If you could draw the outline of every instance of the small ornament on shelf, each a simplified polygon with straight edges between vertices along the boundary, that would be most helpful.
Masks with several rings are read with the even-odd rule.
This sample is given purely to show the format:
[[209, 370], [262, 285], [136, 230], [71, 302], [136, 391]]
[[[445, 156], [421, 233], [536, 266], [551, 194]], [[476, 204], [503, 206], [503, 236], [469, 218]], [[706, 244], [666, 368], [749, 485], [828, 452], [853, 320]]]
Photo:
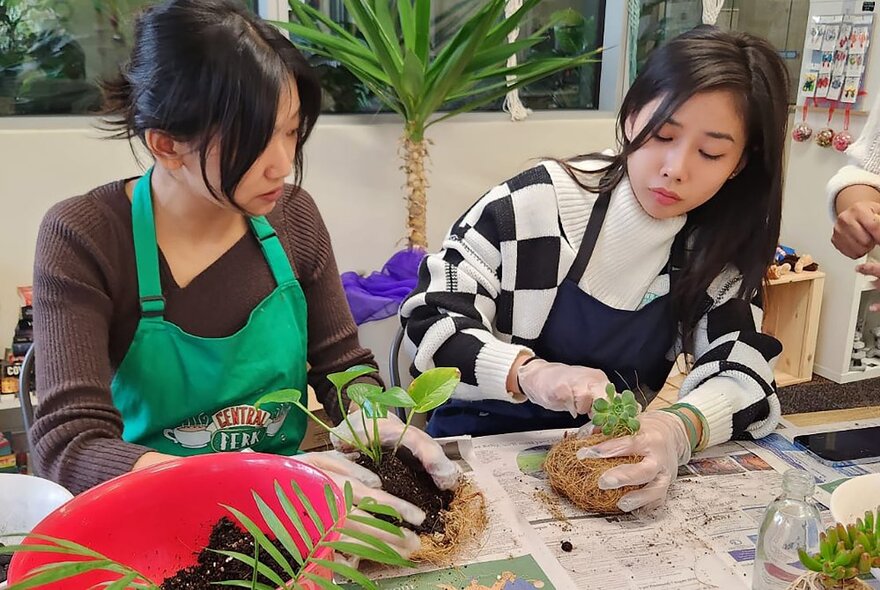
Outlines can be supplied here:
[[794, 128], [792, 132], [792, 137], [795, 142], [805, 142], [812, 136], [813, 130], [807, 122], [808, 103], [805, 99], [802, 112], [802, 119]]
[[831, 121], [832, 121], [835, 108], [833, 104], [829, 108], [828, 113], [827, 126], [819, 131], [816, 136], [816, 143], [819, 147], [826, 148], [832, 145], [835, 133], [831, 127]]
[[845, 111], [844, 122], [844, 130], [836, 134], [833, 139], [833, 145], [834, 149], [840, 152], [845, 152], [852, 143], [854, 139], [848, 130], [849, 128], [851, 106], [847, 106]]

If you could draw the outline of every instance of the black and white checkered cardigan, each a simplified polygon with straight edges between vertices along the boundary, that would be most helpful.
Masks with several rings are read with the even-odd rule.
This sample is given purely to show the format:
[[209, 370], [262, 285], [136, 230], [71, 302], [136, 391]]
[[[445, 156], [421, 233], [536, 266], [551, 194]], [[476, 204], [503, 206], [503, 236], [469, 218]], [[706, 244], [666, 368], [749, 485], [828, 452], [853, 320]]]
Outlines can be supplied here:
[[[558, 224], [539, 223], [526, 215], [515, 216], [518, 199], [548, 198], [549, 190], [555, 203], [559, 190], [571, 191], [576, 186], [586, 200], [597, 198], [579, 187], [554, 162], [545, 162], [492, 189], [453, 225], [439, 252], [428, 256], [421, 266], [418, 286], [400, 308], [407, 329], [404, 344], [414, 359], [413, 372], [418, 374], [434, 366], [454, 366], [462, 371], [462, 382], [454, 396], [466, 400], [495, 399], [514, 401], [506, 388], [507, 375], [516, 356], [533, 345], [546, 320], [560, 282], [566, 276], [572, 258], [559, 255], [563, 247], [576, 251], [580, 243], [570, 243]], [[682, 385], [679, 400], [700, 410], [709, 425], [701, 446], [710, 446], [735, 438], [760, 438], [774, 430], [781, 415], [772, 368], [782, 348], [777, 340], [756, 330], [763, 314], [757, 306], [733, 297], [740, 278], [737, 272], [729, 271], [716, 278], [706, 294], [710, 308], [697, 327], [695, 342], [695, 363]], [[674, 359], [682, 345], [678, 341], [668, 355]]]

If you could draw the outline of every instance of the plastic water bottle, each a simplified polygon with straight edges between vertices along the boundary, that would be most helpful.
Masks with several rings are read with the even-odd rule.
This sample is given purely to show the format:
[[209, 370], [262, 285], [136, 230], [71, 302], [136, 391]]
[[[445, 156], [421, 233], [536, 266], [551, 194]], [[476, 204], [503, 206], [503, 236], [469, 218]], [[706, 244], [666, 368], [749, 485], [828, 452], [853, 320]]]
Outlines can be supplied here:
[[815, 485], [812, 475], [802, 470], [790, 469], [783, 475], [783, 493], [767, 507], [759, 532], [756, 548], [753, 576], [753, 590], [784, 590], [806, 570], [799, 562], [798, 549], [803, 547], [810, 553], [818, 552], [820, 531], [822, 527], [820, 514], [812, 497]]

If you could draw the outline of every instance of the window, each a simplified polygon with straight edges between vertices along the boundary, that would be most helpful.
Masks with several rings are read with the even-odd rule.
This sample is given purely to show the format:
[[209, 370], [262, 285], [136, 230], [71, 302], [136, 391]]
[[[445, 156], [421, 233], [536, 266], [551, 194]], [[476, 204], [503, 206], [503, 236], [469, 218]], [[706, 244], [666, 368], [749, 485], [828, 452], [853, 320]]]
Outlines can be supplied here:
[[93, 112], [100, 107], [100, 92], [95, 79], [113, 73], [127, 56], [131, 39], [131, 17], [138, 9], [147, 4], [147, 0], [122, 0], [95, 2], [91, 0], [0, 0], [0, 115], [84, 114]]
[[[90, 114], [99, 110], [101, 98], [97, 80], [114, 74], [127, 58], [131, 47], [132, 24], [137, 11], [157, 0], [0, 0], [0, 116], [29, 115]], [[254, 9], [256, 0], [246, 2]]]
[[[788, 69], [790, 79], [789, 100], [792, 104], [796, 101], [798, 80], [800, 73], [803, 48], [808, 20], [809, 0], [728, 0], [724, 5], [716, 23], [721, 28], [751, 33], [765, 38], [775, 46], [783, 58]], [[667, 40], [700, 24], [702, 13], [702, 0], [642, 0], [637, 55], [639, 67], [643, 63], [650, 51]]]

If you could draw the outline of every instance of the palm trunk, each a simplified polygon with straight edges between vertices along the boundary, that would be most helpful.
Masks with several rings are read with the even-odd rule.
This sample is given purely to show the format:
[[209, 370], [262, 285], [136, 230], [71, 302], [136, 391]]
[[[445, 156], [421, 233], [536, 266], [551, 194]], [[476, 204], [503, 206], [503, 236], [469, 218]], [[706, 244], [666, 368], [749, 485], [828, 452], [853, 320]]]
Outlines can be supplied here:
[[428, 154], [428, 140], [422, 136], [417, 142], [409, 136], [404, 136], [404, 168], [406, 175], [407, 209], [407, 238], [409, 247], [414, 248], [427, 249], [426, 223], [427, 219], [427, 190], [428, 184], [425, 165]]

